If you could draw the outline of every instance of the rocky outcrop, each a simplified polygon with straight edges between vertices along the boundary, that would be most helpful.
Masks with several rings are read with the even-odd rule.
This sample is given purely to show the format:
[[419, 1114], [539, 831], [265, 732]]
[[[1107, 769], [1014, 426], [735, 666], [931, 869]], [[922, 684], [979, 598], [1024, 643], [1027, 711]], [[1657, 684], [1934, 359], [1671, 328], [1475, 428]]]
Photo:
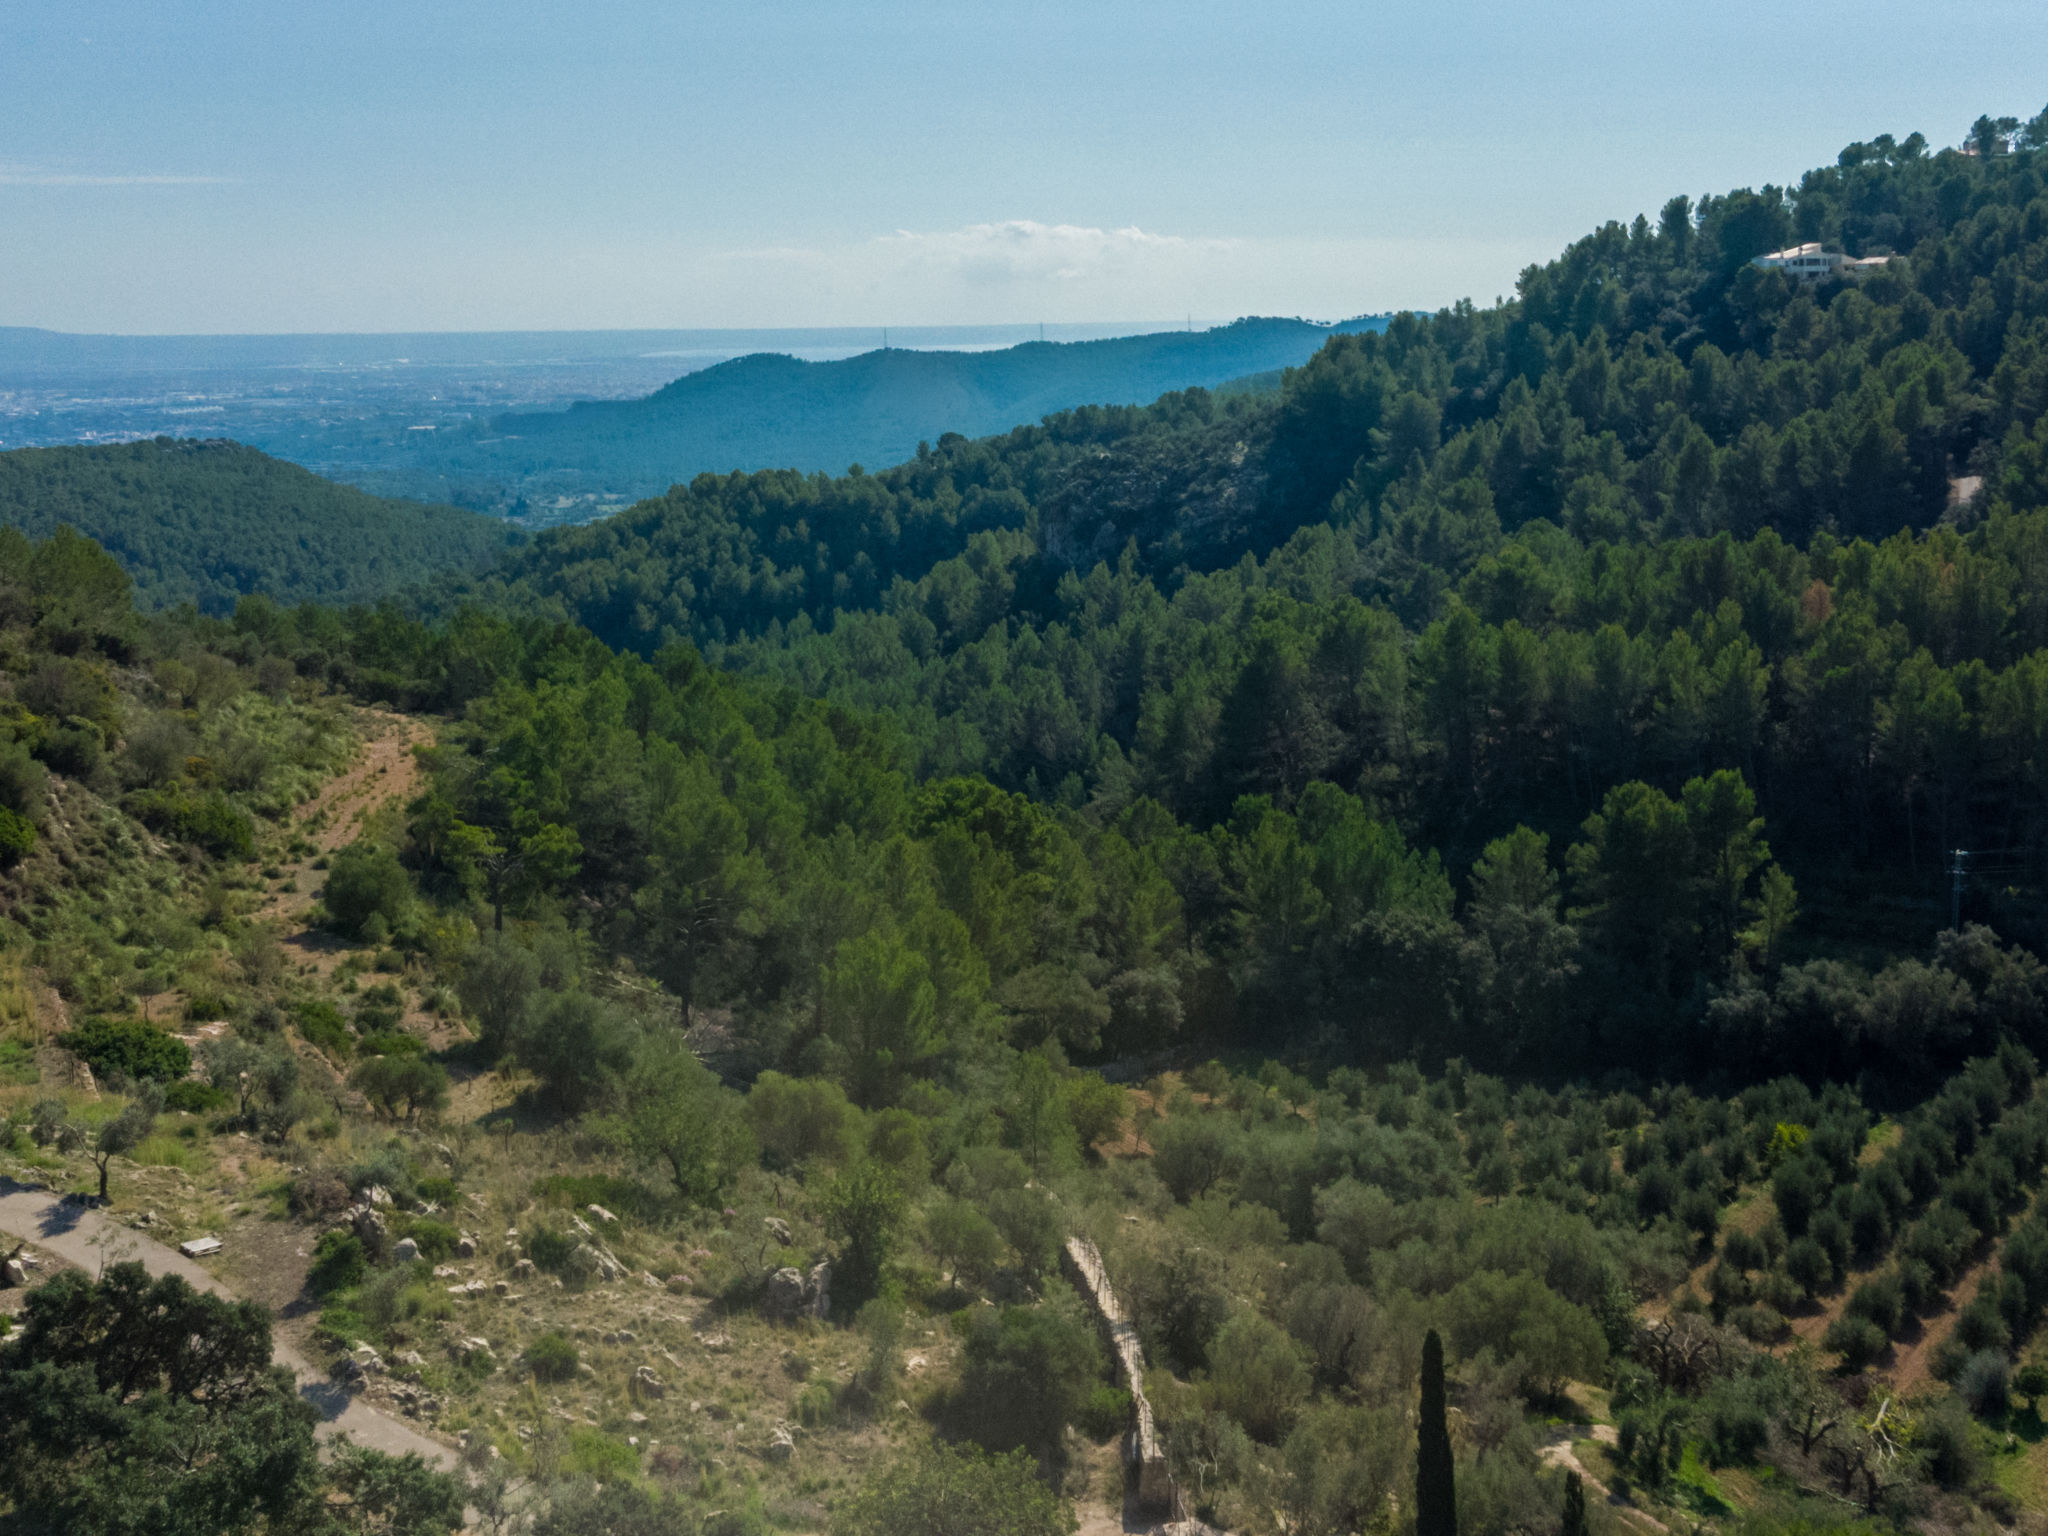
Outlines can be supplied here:
[[762, 1304], [763, 1314], [774, 1320], [793, 1321], [806, 1317], [822, 1319], [829, 1315], [831, 1270], [829, 1263], [821, 1262], [806, 1273], [794, 1267], [784, 1267], [773, 1272], [768, 1281]]
[[1164, 1453], [1158, 1441], [1152, 1413], [1144, 1387], [1144, 1356], [1136, 1328], [1122, 1311], [1096, 1246], [1085, 1237], [1068, 1238], [1063, 1254], [1063, 1270], [1096, 1312], [1115, 1362], [1118, 1378], [1132, 1399], [1132, 1424], [1124, 1445], [1125, 1468], [1140, 1507], [1153, 1510], [1174, 1510], [1180, 1501]]

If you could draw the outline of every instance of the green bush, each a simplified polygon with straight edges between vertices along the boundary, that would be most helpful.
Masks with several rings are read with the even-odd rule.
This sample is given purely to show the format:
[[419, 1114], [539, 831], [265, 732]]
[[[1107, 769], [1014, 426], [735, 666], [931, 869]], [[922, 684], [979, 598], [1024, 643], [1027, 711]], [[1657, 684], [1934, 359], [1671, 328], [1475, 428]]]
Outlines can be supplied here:
[[1854, 1371], [1862, 1369], [1880, 1356], [1889, 1343], [1884, 1329], [1865, 1318], [1845, 1314], [1830, 1325], [1822, 1339], [1823, 1348], [1840, 1354], [1844, 1368]]
[[559, 1174], [544, 1176], [533, 1184], [533, 1194], [537, 1199], [578, 1210], [595, 1203], [619, 1216], [649, 1223], [662, 1219], [669, 1205], [664, 1195], [635, 1180], [611, 1174]]
[[452, 1256], [459, 1234], [454, 1226], [431, 1217], [413, 1216], [393, 1224], [395, 1236], [410, 1237], [417, 1244], [422, 1258], [434, 1262], [444, 1261]]
[[539, 1336], [530, 1343], [525, 1352], [525, 1360], [536, 1379], [546, 1382], [562, 1382], [574, 1378], [580, 1364], [580, 1355], [575, 1345], [559, 1332], [550, 1331]]
[[173, 1083], [166, 1089], [164, 1103], [167, 1110], [203, 1114], [225, 1108], [234, 1102], [231, 1095], [209, 1084], [192, 1079], [182, 1079]]
[[317, 1296], [328, 1296], [359, 1285], [369, 1270], [368, 1257], [361, 1242], [352, 1232], [328, 1231], [318, 1239], [307, 1281], [308, 1288]]
[[399, 926], [411, 901], [411, 884], [393, 849], [361, 840], [337, 852], [331, 860], [323, 899], [331, 925], [349, 937], [361, 937], [373, 917], [382, 919], [386, 934]]
[[1123, 1432], [1129, 1426], [1132, 1406], [1131, 1394], [1122, 1389], [1105, 1384], [1096, 1386], [1083, 1404], [1075, 1422], [1093, 1441], [1104, 1442]]
[[417, 1180], [414, 1188], [420, 1198], [444, 1206], [452, 1204], [459, 1192], [456, 1179], [446, 1176], [427, 1176]]
[[551, 1273], [559, 1273], [566, 1267], [570, 1255], [577, 1246], [577, 1239], [571, 1235], [549, 1227], [538, 1227], [525, 1235], [526, 1254], [538, 1268]]
[[448, 1101], [448, 1076], [443, 1066], [417, 1055], [376, 1055], [361, 1062], [352, 1073], [348, 1082], [378, 1111], [390, 1117], [435, 1112]]
[[963, 1536], [967, 1533], [1000, 1532], [1004, 1536], [1067, 1536], [1074, 1524], [1067, 1504], [1041, 1480], [1030, 1456], [1021, 1451], [995, 1457], [939, 1443], [919, 1447], [872, 1471], [860, 1488], [832, 1517], [831, 1536]]
[[640, 1465], [638, 1450], [594, 1428], [577, 1428], [570, 1431], [561, 1469], [572, 1476], [588, 1477], [606, 1483], [630, 1479], [638, 1473]]
[[333, 1059], [344, 1062], [352, 1054], [353, 1038], [346, 1020], [334, 1006], [324, 1001], [313, 1001], [301, 1005], [297, 1011], [298, 1026], [303, 1039]]
[[199, 795], [178, 786], [137, 792], [129, 798], [129, 809], [145, 824], [181, 841], [195, 845], [217, 858], [246, 862], [254, 856], [254, 830], [252, 820], [217, 789]]
[[37, 838], [36, 829], [30, 821], [12, 809], [0, 806], [0, 868], [11, 867], [34, 850]]
[[191, 1051], [182, 1041], [138, 1019], [95, 1017], [59, 1037], [58, 1043], [87, 1063], [98, 1076], [119, 1075], [169, 1084], [185, 1077], [191, 1066]]

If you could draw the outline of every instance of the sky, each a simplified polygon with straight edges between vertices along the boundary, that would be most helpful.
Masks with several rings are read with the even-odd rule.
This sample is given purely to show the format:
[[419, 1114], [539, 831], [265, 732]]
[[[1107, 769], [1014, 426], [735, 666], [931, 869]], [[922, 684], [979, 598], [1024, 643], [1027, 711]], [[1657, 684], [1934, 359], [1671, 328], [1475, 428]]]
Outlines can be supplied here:
[[1956, 143], [1979, 112], [2033, 117], [2048, 101], [2048, 7], [2034, 1], [1656, 4], [1527, 0], [1312, 3], [822, 0], [796, 4], [387, 0], [17, 0], [0, 31], [0, 324], [139, 333], [1030, 323], [1280, 314], [1326, 319], [1511, 294], [1516, 273], [1606, 220], [1654, 211], [1670, 196], [1792, 180], [1854, 140], [1921, 130], [1937, 145]]

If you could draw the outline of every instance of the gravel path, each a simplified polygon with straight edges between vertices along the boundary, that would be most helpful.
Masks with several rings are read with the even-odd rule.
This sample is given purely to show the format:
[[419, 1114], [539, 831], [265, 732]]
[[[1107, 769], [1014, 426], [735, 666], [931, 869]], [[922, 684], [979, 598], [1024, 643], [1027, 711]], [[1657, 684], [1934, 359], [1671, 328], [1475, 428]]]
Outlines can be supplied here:
[[[0, 1177], [0, 1233], [25, 1239], [94, 1274], [107, 1262], [140, 1261], [152, 1275], [175, 1275], [204, 1292], [234, 1299], [231, 1290], [176, 1250], [110, 1220], [88, 1206], [66, 1202], [50, 1192]], [[454, 1471], [458, 1463], [451, 1449], [401, 1422], [358, 1401], [289, 1346], [278, 1341], [273, 1358], [292, 1372], [301, 1397], [314, 1406], [323, 1419], [315, 1434], [323, 1439], [346, 1433], [356, 1444], [395, 1455], [415, 1452], [440, 1469]]]

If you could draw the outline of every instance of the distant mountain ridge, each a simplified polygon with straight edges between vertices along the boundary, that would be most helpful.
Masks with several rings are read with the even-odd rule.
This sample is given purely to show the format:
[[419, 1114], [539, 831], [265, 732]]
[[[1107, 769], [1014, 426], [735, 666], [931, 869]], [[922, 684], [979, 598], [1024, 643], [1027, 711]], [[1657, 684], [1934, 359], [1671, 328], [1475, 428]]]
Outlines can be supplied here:
[[838, 361], [810, 363], [772, 352], [744, 356], [685, 376], [639, 401], [581, 403], [564, 412], [502, 415], [479, 429], [416, 445], [410, 462], [414, 471], [437, 469], [455, 482], [484, 477], [561, 477], [633, 495], [658, 491], [704, 472], [783, 468], [838, 473], [855, 463], [875, 467], [899, 463], [947, 433], [981, 438], [1079, 405], [1146, 405], [1168, 391], [1222, 384], [1303, 364], [1334, 334], [1383, 330], [1391, 317], [1373, 315], [1330, 326], [1294, 319], [1253, 318], [1202, 331], [1166, 332], [1086, 342], [1033, 342], [980, 353], [881, 349]]

